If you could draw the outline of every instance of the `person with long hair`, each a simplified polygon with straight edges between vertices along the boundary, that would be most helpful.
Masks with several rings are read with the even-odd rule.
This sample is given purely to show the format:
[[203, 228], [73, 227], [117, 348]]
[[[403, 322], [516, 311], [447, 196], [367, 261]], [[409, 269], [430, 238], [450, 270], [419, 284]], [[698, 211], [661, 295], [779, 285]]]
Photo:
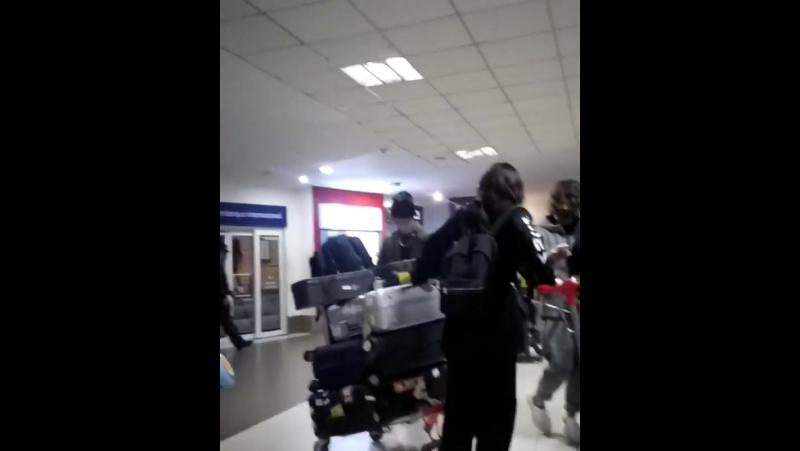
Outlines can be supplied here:
[[439, 276], [444, 256], [465, 232], [483, 224], [498, 226], [494, 238], [497, 244], [496, 256], [481, 299], [481, 314], [474, 316], [448, 316], [445, 320], [443, 347], [448, 362], [447, 393], [442, 451], [471, 451], [473, 439], [477, 439], [477, 451], [501, 451], [509, 449], [513, 432], [516, 413], [516, 363], [518, 353], [522, 346], [522, 312], [513, 291], [518, 272], [531, 284], [555, 284], [554, 276], [545, 263], [546, 257], [541, 238], [533, 229], [531, 216], [521, 205], [524, 199], [524, 185], [517, 170], [509, 163], [496, 163], [481, 178], [476, 202], [467, 208], [458, 211], [441, 228], [431, 235], [423, 248], [413, 279], [415, 284], [422, 285]]
[[[550, 203], [551, 217], [555, 219], [568, 246], [549, 249], [548, 264], [552, 265], [557, 276], [563, 279], [580, 275], [580, 182], [573, 180], [562, 180], [556, 184], [551, 194]], [[534, 424], [543, 434], [550, 435], [552, 428], [551, 419], [545, 408], [545, 402], [549, 401], [555, 392], [562, 384], [566, 383], [566, 415], [564, 433], [569, 442], [580, 444], [580, 427], [576, 418], [580, 410], [580, 358], [575, 354], [573, 364], [556, 366], [551, 363], [543, 372], [536, 391], [528, 400]], [[549, 236], [550, 232], [544, 229], [539, 232], [546, 238], [545, 242], [556, 242], [555, 235]], [[559, 321], [564, 320], [557, 315], [547, 321]]]

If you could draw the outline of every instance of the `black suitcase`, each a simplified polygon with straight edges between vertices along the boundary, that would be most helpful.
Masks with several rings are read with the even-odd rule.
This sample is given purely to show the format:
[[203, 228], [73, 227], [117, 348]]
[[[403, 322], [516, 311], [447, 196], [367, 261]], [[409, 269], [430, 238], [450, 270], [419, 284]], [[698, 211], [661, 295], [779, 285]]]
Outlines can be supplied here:
[[405, 260], [378, 266], [372, 269], [375, 276], [384, 280], [384, 286], [387, 287], [395, 286], [401, 284], [398, 278], [398, 274], [402, 272], [409, 273], [413, 273], [416, 268], [416, 262], [415, 258], [410, 260]]
[[316, 307], [327, 306], [339, 303], [355, 298], [372, 290], [375, 277], [371, 270], [362, 270], [354, 272], [314, 278], [296, 282], [291, 287], [295, 305], [298, 310]]
[[337, 390], [319, 390], [311, 394], [308, 400], [311, 410], [311, 415], [314, 426], [315, 435], [321, 439], [327, 439], [331, 437], [349, 435], [368, 431], [381, 434], [380, 418], [376, 412], [376, 398], [364, 386], [356, 385]]
[[366, 351], [362, 340], [351, 340], [318, 347], [312, 354], [312, 367], [314, 376], [318, 383], [318, 388], [325, 390], [334, 390], [351, 385], [356, 385], [361, 383], [365, 380], [371, 359], [370, 353]]
[[364, 343], [364, 347], [368, 348], [372, 357], [370, 368], [370, 382], [375, 382], [373, 375], [380, 381], [398, 375], [407, 374], [416, 370], [434, 366], [445, 361], [445, 357], [442, 349], [442, 339], [444, 327], [444, 320], [436, 321], [393, 331], [380, 333], [375, 333]]

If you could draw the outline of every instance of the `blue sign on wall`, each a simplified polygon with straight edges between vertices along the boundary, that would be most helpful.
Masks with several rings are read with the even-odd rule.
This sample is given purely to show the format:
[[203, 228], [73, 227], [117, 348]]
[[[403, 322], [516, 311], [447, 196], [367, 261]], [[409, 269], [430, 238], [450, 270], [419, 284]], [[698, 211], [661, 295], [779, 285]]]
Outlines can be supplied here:
[[226, 226], [256, 228], [285, 228], [287, 224], [286, 214], [287, 210], [285, 206], [274, 206], [220, 202], [220, 226]]

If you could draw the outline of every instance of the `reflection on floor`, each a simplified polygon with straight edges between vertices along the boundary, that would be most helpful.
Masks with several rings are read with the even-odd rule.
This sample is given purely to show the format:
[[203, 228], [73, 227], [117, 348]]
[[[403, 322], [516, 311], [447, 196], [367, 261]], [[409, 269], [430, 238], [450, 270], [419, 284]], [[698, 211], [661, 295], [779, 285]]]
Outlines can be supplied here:
[[[262, 451], [266, 449], [273, 451], [298, 451], [313, 450], [315, 441], [308, 407], [305, 402], [301, 401], [287, 410], [236, 435], [220, 442], [220, 451]], [[551, 439], [543, 436], [532, 425], [531, 414], [525, 399], [535, 388], [545, 364], [518, 365], [518, 409], [512, 451], [527, 451], [536, 450], [543, 451], [570, 450], [575, 448], [566, 445], [563, 438], [564, 396], [564, 387], [560, 389], [548, 406], [553, 422], [554, 435]], [[388, 451], [418, 451], [421, 446], [428, 442], [428, 438], [419, 424], [392, 427], [391, 433], [385, 434], [383, 442]], [[307, 392], [301, 395], [304, 400]]]
[[234, 368], [237, 386], [220, 392], [220, 441], [264, 421], [306, 400], [308, 396], [308, 384], [312, 376], [311, 365], [302, 359], [304, 351], [313, 349], [324, 342], [324, 337], [306, 335], [255, 344], [239, 352], [231, 348], [221, 350]]

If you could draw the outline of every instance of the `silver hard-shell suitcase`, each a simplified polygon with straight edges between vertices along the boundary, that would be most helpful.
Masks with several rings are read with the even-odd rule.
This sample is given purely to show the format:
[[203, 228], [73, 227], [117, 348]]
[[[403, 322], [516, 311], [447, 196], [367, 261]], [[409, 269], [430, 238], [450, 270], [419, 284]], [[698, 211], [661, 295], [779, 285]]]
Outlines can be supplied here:
[[440, 295], [438, 290], [426, 291], [419, 287], [408, 285], [401, 285], [372, 291], [362, 296], [362, 316], [364, 324], [364, 336], [377, 332], [387, 332], [434, 321], [444, 318], [440, 310]]

